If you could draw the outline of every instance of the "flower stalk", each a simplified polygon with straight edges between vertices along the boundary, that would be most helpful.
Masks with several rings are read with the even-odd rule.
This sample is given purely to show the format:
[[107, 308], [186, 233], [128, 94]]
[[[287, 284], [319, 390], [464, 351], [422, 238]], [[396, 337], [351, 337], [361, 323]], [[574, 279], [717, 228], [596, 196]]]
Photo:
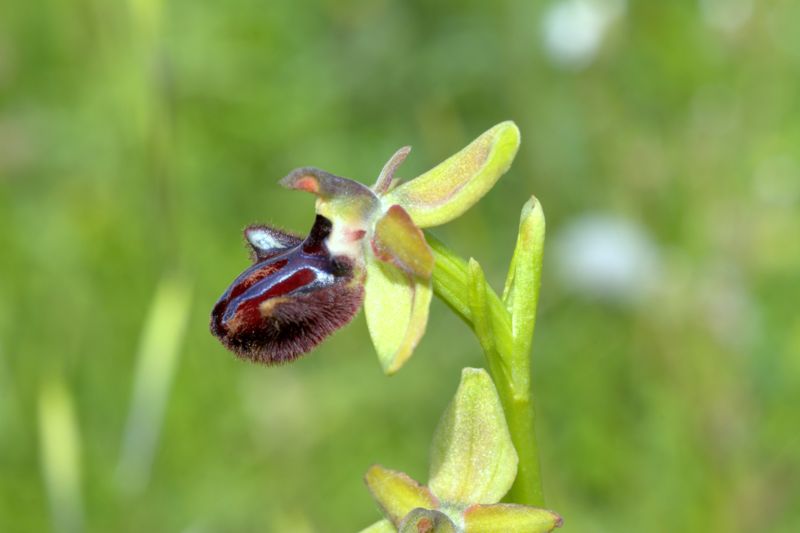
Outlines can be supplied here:
[[544, 216], [539, 202], [533, 196], [525, 205], [522, 211], [517, 243], [501, 299], [489, 285], [478, 262], [472, 259], [467, 263], [430, 234], [425, 235], [436, 259], [432, 277], [434, 294], [447, 304], [474, 332], [484, 352], [489, 370], [495, 383], [502, 403], [512, 440], [519, 456], [518, 476], [507, 497], [510, 502], [543, 507], [544, 502], [535, 429], [535, 414], [531, 383], [531, 359], [530, 354], [540, 287], [545, 229]]

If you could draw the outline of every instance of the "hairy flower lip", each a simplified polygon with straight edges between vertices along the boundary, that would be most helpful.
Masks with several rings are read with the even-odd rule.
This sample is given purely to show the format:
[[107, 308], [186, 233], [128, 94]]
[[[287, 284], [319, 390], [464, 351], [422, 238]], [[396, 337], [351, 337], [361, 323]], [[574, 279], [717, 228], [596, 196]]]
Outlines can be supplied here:
[[[325, 242], [331, 232], [332, 222], [319, 214], [308, 236], [304, 240], [286, 233], [266, 227], [248, 227], [245, 231], [246, 236], [256, 238], [255, 242], [249, 241], [255, 252], [255, 262], [237, 277], [218, 301], [212, 312], [210, 328], [213, 334], [228, 348], [241, 357], [269, 364], [287, 362], [310, 350], [334, 331], [349, 322], [358, 310], [363, 299], [363, 280], [356, 265], [348, 257], [332, 257]], [[277, 246], [273, 248], [258, 247], [262, 244]]]
[[[275, 291], [272, 296], [288, 296], [295, 290], [310, 290], [321, 286], [330, 285], [333, 281], [333, 276], [325, 269], [333, 263], [326, 255], [324, 240], [330, 232], [331, 222], [318, 215], [307, 238], [303, 240], [297, 237], [291, 236], [294, 241], [291, 246], [269, 255], [256, 256], [256, 261], [236, 278], [218, 301], [215, 307], [216, 320], [213, 325], [221, 331], [225, 330], [225, 325], [235, 314], [240, 302], [266, 295], [278, 285], [285, 282], [294, 273], [309, 269], [320, 277], [312, 283], [301, 284], [296, 287]], [[275, 283], [267, 284], [260, 283], [266, 278], [284, 270], [290, 274], [275, 279]], [[222, 305], [226, 310], [221, 314], [217, 314], [216, 309]], [[262, 254], [267, 253], [261, 249]]]
[[[330, 262], [301, 250], [301, 254], [288, 258], [281, 256], [254, 264], [238, 276], [226, 293], [220, 299], [217, 305], [223, 307], [225, 311], [216, 317], [215, 324], [218, 330], [225, 331], [229, 322], [234, 318], [240, 307], [249, 301], [289, 296], [296, 292], [305, 292], [329, 286], [334, 283], [334, 275], [325, 268], [331, 266]], [[285, 271], [285, 275], [276, 276], [274, 283], [260, 283], [267, 278]], [[314, 276], [314, 280], [308, 279], [309, 275]], [[292, 255], [293, 250], [285, 255]]]

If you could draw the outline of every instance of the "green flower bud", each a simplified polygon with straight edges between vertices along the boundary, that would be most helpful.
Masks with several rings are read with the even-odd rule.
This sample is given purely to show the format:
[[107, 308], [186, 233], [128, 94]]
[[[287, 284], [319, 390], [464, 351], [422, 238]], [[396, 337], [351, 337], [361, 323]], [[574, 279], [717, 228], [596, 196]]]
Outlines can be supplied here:
[[462, 372], [461, 382], [454, 398], [443, 415], [435, 432], [432, 445], [429, 488], [442, 500], [463, 504], [494, 503], [500, 500], [512, 485], [517, 471], [517, 455], [510, 436], [498, 394], [488, 373], [482, 369], [465, 368]]

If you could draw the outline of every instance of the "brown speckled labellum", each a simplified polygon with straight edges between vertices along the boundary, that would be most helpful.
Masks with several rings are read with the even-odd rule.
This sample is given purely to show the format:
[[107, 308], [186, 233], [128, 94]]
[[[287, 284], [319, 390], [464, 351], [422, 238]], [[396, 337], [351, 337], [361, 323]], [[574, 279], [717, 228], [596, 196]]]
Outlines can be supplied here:
[[245, 229], [245, 236], [254, 253], [254, 264], [237, 277], [215, 305], [211, 317], [211, 331], [226, 347], [242, 358], [266, 364], [277, 364], [289, 362], [312, 349], [333, 332], [347, 324], [359, 309], [363, 300], [363, 273], [348, 256], [332, 257], [325, 242], [333, 226], [327, 218], [318, 215], [306, 240], [266, 226], [255, 225]]

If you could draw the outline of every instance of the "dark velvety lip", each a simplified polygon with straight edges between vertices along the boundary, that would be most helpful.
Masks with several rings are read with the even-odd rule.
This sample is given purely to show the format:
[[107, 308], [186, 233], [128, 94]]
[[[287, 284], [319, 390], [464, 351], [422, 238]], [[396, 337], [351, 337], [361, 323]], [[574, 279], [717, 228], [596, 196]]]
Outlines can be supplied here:
[[291, 360], [310, 350], [334, 331], [350, 321], [357, 311], [363, 299], [362, 279], [355, 280], [352, 261], [345, 257], [332, 257], [325, 242], [332, 228], [330, 221], [318, 215], [308, 237], [303, 240], [267, 226], [251, 226], [246, 229], [246, 235], [260, 233], [259, 245], [275, 243], [276, 248], [267, 248], [251, 243], [257, 261], [237, 277], [214, 306], [211, 317], [211, 331], [227, 347], [242, 357], [269, 364]]

